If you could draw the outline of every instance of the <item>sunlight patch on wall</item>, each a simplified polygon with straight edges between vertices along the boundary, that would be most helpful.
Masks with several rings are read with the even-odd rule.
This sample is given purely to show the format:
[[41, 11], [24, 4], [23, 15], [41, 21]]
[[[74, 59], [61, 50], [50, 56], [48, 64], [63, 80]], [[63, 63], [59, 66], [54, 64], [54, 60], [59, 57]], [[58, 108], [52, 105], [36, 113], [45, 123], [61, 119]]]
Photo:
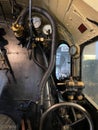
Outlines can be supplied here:
[[83, 58], [83, 60], [95, 60], [96, 59], [96, 55], [84, 55]]
[[98, 11], [98, 0], [82, 0], [85, 2], [90, 6], [97, 11]]

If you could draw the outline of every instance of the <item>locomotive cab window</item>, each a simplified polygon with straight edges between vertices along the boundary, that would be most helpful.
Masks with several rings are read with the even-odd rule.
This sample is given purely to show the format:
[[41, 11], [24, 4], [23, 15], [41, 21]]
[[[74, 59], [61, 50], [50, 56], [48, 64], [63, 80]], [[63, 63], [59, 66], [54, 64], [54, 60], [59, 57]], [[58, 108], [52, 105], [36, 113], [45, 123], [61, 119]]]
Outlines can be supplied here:
[[58, 80], [62, 80], [70, 76], [70, 59], [69, 48], [68, 44], [65, 43], [67, 42], [62, 41], [64, 42], [60, 42], [62, 43], [58, 46], [56, 54], [56, 77]]
[[88, 95], [98, 106], [98, 39], [96, 42], [92, 42], [92, 43], [85, 46], [83, 50], [82, 61], [82, 80], [83, 80], [85, 84], [85, 88], [84, 93], [86, 93], [87, 97]]

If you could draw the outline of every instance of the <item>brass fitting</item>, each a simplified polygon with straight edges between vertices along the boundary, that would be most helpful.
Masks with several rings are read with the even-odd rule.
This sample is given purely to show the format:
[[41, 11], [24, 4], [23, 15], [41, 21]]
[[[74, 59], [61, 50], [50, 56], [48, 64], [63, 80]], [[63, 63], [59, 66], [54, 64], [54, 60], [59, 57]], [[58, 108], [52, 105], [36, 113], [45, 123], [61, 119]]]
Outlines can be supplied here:
[[32, 43], [32, 48], [35, 48], [36, 46], [36, 44], [34, 43]]
[[35, 40], [39, 42], [43, 42], [44, 40], [44, 38], [42, 37], [36, 37]]
[[13, 23], [11, 29], [13, 30], [16, 37], [20, 37], [23, 36], [24, 27], [23, 26], [16, 23]]
[[71, 100], [75, 99], [74, 98], [74, 95], [68, 95], [68, 99]]
[[82, 95], [78, 95], [77, 98], [78, 100], [82, 100], [83, 99], [83, 95], [81, 94]]

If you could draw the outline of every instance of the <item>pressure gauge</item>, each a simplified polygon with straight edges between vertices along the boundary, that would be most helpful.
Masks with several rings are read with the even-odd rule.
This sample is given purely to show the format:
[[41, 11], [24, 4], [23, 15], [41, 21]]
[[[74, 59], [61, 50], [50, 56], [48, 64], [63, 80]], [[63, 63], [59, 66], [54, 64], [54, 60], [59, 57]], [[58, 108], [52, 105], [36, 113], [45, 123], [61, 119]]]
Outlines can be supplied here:
[[72, 45], [69, 50], [69, 51], [72, 57], [73, 56], [74, 56], [78, 54], [79, 52], [79, 46], [77, 45]]
[[43, 33], [46, 35], [48, 35], [52, 33], [52, 28], [50, 24], [46, 24], [43, 28]]
[[41, 18], [36, 16], [32, 17], [34, 27], [37, 29], [38, 28], [41, 26]]

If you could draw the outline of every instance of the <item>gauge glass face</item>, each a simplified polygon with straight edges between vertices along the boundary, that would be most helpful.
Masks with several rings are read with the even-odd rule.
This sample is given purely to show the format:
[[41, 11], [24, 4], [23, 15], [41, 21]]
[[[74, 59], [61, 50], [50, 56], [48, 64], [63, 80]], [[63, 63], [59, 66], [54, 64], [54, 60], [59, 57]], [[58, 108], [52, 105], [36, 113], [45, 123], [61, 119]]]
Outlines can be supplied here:
[[69, 50], [71, 55], [75, 55], [77, 52], [77, 47], [74, 45], [73, 44], [70, 48], [70, 50]]
[[48, 35], [52, 33], [52, 28], [50, 24], [48, 24], [44, 26], [43, 29], [43, 33], [47, 35]]
[[5, 130], [16, 130], [16, 125], [14, 121], [8, 116], [4, 114], [0, 114], [0, 129]]
[[37, 28], [39, 28], [41, 25], [41, 19], [42, 18], [36, 16], [32, 17], [34, 27]]

